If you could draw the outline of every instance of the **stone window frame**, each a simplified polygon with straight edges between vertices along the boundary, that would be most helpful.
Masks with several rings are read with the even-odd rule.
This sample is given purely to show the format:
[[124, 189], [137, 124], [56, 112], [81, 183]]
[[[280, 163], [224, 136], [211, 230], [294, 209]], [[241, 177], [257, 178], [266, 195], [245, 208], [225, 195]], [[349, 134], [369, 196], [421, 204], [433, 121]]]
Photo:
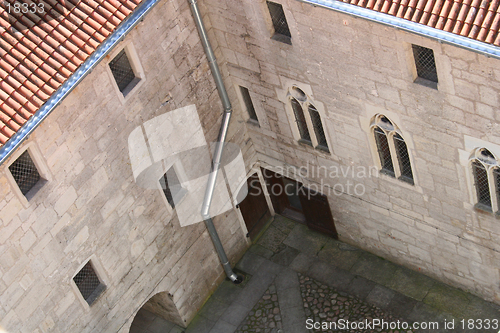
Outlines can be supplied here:
[[468, 202], [464, 202], [464, 207], [476, 213], [488, 213], [500, 218], [500, 202], [496, 199], [500, 197], [500, 188], [498, 195], [495, 190], [495, 184], [494, 179], [488, 173], [488, 186], [490, 190], [490, 195], [492, 203], [491, 210], [485, 209], [481, 205], [477, 205], [478, 201], [477, 191], [475, 184], [473, 169], [471, 164], [481, 149], [486, 149], [493, 155], [498, 162], [500, 162], [500, 145], [474, 137], [464, 135], [464, 149], [458, 149], [459, 157], [459, 162], [465, 176], [465, 184], [462, 186], [467, 187], [469, 198]]
[[[103, 267], [95, 254], [93, 254], [81, 263], [70, 278], [69, 283], [73, 292], [74, 292], [76, 297], [82, 305], [89, 312], [91, 307], [96, 304], [99, 299], [102, 299], [103, 294], [105, 294], [108, 289], [109, 284], [108, 283], [109, 279]], [[83, 268], [87, 263], [90, 263], [102, 286], [104, 287], [94, 301], [90, 305], [85, 299], [82, 294], [79, 288], [75, 283], [74, 278]]]
[[[33, 141], [28, 143], [23, 147], [19, 149], [13, 154], [5, 165], [4, 172], [13, 192], [26, 209], [29, 206], [31, 201], [35, 199], [45, 185], [52, 180], [52, 176], [47, 165], [45, 160], [36, 143]], [[9, 167], [27, 150], [40, 176], [40, 179], [35, 187], [30, 190], [26, 195], [23, 194], [12, 174]]]
[[[294, 83], [287, 88], [284, 98], [278, 98], [285, 102], [285, 108], [287, 112], [289, 123], [291, 127], [293, 136], [296, 142], [304, 146], [308, 146], [324, 153], [331, 154], [330, 148], [332, 146], [325, 123], [325, 112], [323, 104], [314, 100], [312, 97], [312, 91], [310, 86], [301, 84]], [[293, 109], [292, 102], [295, 99], [301, 107], [306, 123], [306, 128], [309, 134], [310, 140], [303, 138], [296, 119], [296, 115]], [[310, 105], [318, 112], [326, 141], [327, 147], [322, 146], [317, 138], [316, 129], [313, 123], [309, 110]]]
[[[271, 1], [267, 0], [263, 2], [266, 8], [266, 12], [269, 20], [270, 31], [272, 31], [271, 39], [280, 42], [284, 44], [292, 45], [292, 36], [289, 22], [286, 12], [285, 7], [281, 1], [277, 1], [275, 0]], [[269, 3], [275, 5], [280, 6], [282, 11], [285, 18], [286, 29], [287, 29], [289, 35], [281, 33], [276, 31], [276, 26], [271, 13], [271, 9], [269, 7]]]
[[[474, 190], [472, 191], [473, 195], [474, 208], [480, 210], [500, 215], [500, 159], [489, 149], [483, 146], [475, 148], [470, 154], [468, 164], [469, 174], [471, 177], [472, 183]], [[489, 204], [482, 202], [479, 192], [482, 192], [477, 183], [478, 181], [477, 168], [482, 168], [486, 174], [486, 184], [478, 184], [482, 187], [485, 185], [488, 192], [489, 199]], [[484, 191], [484, 187], [481, 189]]]
[[[411, 154], [406, 141], [405, 136], [395, 122], [385, 115], [386, 114], [378, 113], [372, 117], [369, 128], [371, 141], [373, 142], [374, 153], [380, 173], [402, 181], [410, 185], [415, 185], [415, 174]], [[388, 145], [392, 170], [384, 166], [377, 138], [376, 132], [377, 128], [381, 130], [380, 134], [385, 138]], [[411, 174], [411, 178], [404, 174], [401, 155], [401, 147], [396, 147], [395, 140], [396, 135], [400, 137], [405, 146]], [[381, 119], [386, 118], [391, 124], [386, 123]]]
[[[416, 76], [413, 82], [427, 87], [432, 88], [438, 90], [438, 84], [439, 80], [437, 70], [436, 60], [435, 53], [433, 48], [422, 46], [418, 44], [412, 44], [412, 52]], [[419, 72], [419, 68], [421, 65], [421, 60], [416, 58], [416, 54], [419, 48], [422, 51], [432, 51], [432, 60], [434, 69], [434, 73], [436, 77], [435, 81], [425, 77]]]
[[[235, 89], [242, 108], [245, 112], [245, 118], [247, 122], [253, 125], [260, 126], [259, 116], [257, 110], [256, 103], [253, 101], [257, 98], [256, 97], [250, 90], [250, 89], [243, 85], [242, 85], [237, 84]], [[246, 89], [248, 93], [253, 108], [253, 112], [250, 111], [247, 102], [246, 98], [243, 96], [243, 92], [242, 89]], [[255, 117], [255, 120], [252, 116], [252, 113]]]
[[[163, 164], [163, 171], [157, 182], [158, 189], [160, 190], [161, 196], [168, 210], [172, 213], [175, 208], [170, 203], [167, 199], [160, 182], [161, 179], [167, 171], [173, 168], [179, 181], [182, 185], [182, 189], [179, 193], [175, 195], [175, 199], [178, 199], [177, 204], [180, 204], [186, 197], [187, 193], [193, 190], [189, 188], [189, 184], [186, 173], [181, 163], [177, 160], [170, 164]], [[178, 196], [182, 197], [179, 199]]]
[[[136, 93], [146, 80], [146, 76], [140, 61], [136, 50], [132, 42], [128, 41], [113, 50], [106, 58], [105, 64], [106, 70], [112, 83], [113, 88], [117, 94], [118, 98], [123, 105]], [[117, 84], [111, 69], [109, 65], [112, 60], [124, 49], [127, 57], [136, 77], [140, 80], [125, 94], [121, 92]]]

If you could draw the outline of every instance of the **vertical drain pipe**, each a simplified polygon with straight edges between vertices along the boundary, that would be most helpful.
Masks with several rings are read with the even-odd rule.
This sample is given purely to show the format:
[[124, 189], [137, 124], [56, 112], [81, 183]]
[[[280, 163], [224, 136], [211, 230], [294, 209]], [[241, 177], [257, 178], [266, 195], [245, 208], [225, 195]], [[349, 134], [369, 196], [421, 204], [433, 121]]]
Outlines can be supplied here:
[[204, 26], [197, 2], [197, 0], [189, 0], [195, 23], [199, 33], [200, 37], [222, 104], [224, 108], [224, 113], [218, 138], [213, 155], [211, 170], [208, 180], [203, 203], [202, 205], [201, 214], [224, 269], [227, 276], [233, 283], [238, 284], [242, 282], [243, 278], [235, 274], [232, 269], [209, 212], [215, 188], [217, 176], [221, 161], [224, 144], [226, 138], [232, 112], [232, 107], [223, 82], [221, 74]]

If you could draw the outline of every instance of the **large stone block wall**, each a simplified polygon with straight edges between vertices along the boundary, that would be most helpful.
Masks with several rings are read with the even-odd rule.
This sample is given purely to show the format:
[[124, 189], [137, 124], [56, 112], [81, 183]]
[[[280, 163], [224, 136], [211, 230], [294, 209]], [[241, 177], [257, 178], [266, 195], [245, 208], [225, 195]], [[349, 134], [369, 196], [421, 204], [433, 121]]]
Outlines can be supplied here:
[[[7, 178], [7, 162], [0, 169], [0, 325], [9, 332], [127, 332], [135, 314], [146, 301], [158, 293], [169, 293], [181, 319], [187, 324], [225, 275], [203, 223], [182, 228], [175, 214], [169, 209], [161, 191], [142, 189], [135, 184], [128, 154], [127, 137], [134, 128], [164, 112], [196, 103], [207, 141], [215, 141], [219, 130], [222, 108], [187, 1], [165, 1], [160, 2], [117, 48], [132, 42], [146, 77], [140, 87], [123, 104], [107, 67], [110, 57], [100, 64], [82, 82], [53, 112], [23, 145], [39, 151], [40, 158], [45, 164], [49, 180], [26, 205], [15, 193]], [[235, 263], [248, 245], [236, 212], [230, 211], [214, 219], [231, 262]], [[90, 257], [107, 288], [92, 306], [87, 306], [71, 283], [72, 278]], [[251, 160], [255, 155], [244, 126], [236, 116], [229, 130], [229, 139], [242, 147], [245, 159]]]
[[[257, 151], [257, 159], [264, 167], [289, 169], [289, 176], [309, 185], [324, 182], [323, 191], [329, 193], [329, 201], [341, 239], [449, 283], [471, 291], [487, 299], [500, 303], [500, 290], [498, 286], [500, 257], [500, 225], [495, 215], [475, 209], [473, 181], [467, 159], [472, 147], [480, 145], [498, 151], [499, 144], [500, 60], [383, 25], [293, 0], [275, 0], [283, 6], [292, 37], [292, 46], [272, 40], [272, 25], [265, 1], [204, 0], [220, 53], [226, 63], [225, 70], [232, 84], [245, 86], [250, 90], [260, 122], [260, 128], [249, 123], [247, 127]], [[408, 146], [415, 182], [411, 185], [377, 172], [370, 176], [357, 175], [358, 168], [377, 169], [378, 158], [369, 127], [371, 118], [378, 113], [383, 113], [399, 127]], [[298, 143], [292, 133], [294, 122], [280, 96], [292, 83], [310, 90], [314, 101], [322, 106], [322, 118], [330, 146], [330, 155]], [[416, 73], [412, 52], [412, 43], [434, 50], [439, 83], [437, 90], [413, 82]], [[343, 169], [348, 175], [335, 177], [300, 176], [292, 170], [308, 165], [309, 171], [316, 168]], [[337, 184], [347, 185], [347, 181], [364, 186], [365, 193], [361, 195], [336, 194], [330, 189]], [[238, 102], [235, 92], [232, 99]]]

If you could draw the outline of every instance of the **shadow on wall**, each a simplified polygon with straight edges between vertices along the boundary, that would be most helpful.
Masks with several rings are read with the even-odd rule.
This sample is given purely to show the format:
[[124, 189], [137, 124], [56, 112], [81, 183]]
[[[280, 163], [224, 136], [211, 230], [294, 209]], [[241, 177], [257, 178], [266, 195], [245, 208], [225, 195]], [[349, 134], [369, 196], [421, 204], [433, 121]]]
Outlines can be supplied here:
[[152, 314], [157, 316], [169, 322], [164, 324], [170, 324], [169, 326], [177, 325], [182, 327], [186, 327], [186, 323], [182, 319], [173, 301], [173, 296], [167, 292], [160, 292], [151, 297], [141, 308], [136, 315], [133, 321], [130, 329], [130, 333], [136, 332], [138, 328], [142, 333], [151, 320]]

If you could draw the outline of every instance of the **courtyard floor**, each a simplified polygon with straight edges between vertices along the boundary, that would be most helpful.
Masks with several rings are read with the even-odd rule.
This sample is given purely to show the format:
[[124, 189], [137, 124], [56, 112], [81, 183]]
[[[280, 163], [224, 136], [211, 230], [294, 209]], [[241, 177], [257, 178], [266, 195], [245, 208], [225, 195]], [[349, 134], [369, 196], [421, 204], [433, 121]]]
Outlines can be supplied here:
[[[237, 333], [258, 332], [266, 333], [347, 332], [500, 332], [500, 306], [485, 301], [471, 294], [444, 284], [426, 276], [339, 241], [310, 230], [305, 226], [277, 215], [272, 223], [235, 267], [246, 274], [246, 280], [240, 285], [235, 285], [226, 280], [218, 288], [187, 328], [178, 327], [144, 310], [139, 311], [132, 325], [131, 333]], [[414, 323], [428, 329], [411, 329]], [[408, 323], [409, 328], [404, 330], [404, 323]]]

